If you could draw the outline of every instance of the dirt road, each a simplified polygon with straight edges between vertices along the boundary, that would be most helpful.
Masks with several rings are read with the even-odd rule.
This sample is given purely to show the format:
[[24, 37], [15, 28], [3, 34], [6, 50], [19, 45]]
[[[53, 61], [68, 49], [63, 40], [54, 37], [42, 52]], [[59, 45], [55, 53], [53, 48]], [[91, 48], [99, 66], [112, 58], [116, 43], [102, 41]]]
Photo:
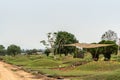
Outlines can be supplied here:
[[51, 79], [45, 76], [41, 75], [39, 75], [39, 78], [33, 75], [22, 70], [16, 66], [11, 65], [0, 61], [0, 80], [54, 80], [56, 79]]

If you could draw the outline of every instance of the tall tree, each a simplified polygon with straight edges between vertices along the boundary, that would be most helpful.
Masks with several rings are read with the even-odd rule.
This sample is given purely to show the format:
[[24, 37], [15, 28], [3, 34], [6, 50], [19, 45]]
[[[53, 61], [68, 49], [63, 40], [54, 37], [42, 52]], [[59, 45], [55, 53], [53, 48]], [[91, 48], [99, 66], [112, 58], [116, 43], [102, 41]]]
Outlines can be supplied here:
[[[101, 53], [101, 52], [100, 48], [90, 48], [85, 50], [87, 50], [87, 51], [91, 53], [92, 57], [92, 58], [94, 61], [98, 61], [99, 57], [99, 56]], [[91, 43], [94, 44], [98, 44], [96, 43]]]
[[[40, 41], [40, 43], [41, 43], [45, 46], [46, 50], [44, 50], [48, 52], [48, 50], [50, 54], [50, 52], [54, 53], [54, 48], [56, 36], [56, 32], [52, 33], [51, 32], [47, 33], [47, 41], [45, 40]], [[48, 55], [47, 54], [47, 56], [48, 56]]]
[[99, 55], [102, 54], [104, 55], [104, 60], [110, 60], [111, 56], [111, 54], [115, 53], [116, 55], [117, 51], [117, 47], [118, 47], [116, 43], [113, 41], [109, 41], [103, 40], [98, 43], [100, 44], [114, 44], [111, 46], [102, 47], [96, 48], [91, 48], [86, 50], [91, 53], [93, 60], [97, 61], [99, 59]]
[[9, 47], [8, 45], [7, 52], [8, 55], [13, 55], [14, 56], [18, 54], [20, 54], [21, 50], [21, 48], [19, 46], [15, 45], [10, 45]]
[[118, 38], [116, 33], [113, 31], [111, 30], [109, 30], [103, 34], [101, 38], [103, 40], [109, 41], [113, 41], [117, 42]]
[[55, 32], [53, 33], [49, 33], [47, 34], [48, 40], [48, 42], [51, 48], [54, 48], [54, 43], [56, 38], [56, 34], [58, 33]]
[[113, 44], [113, 46], [101, 47], [100, 50], [101, 50], [103, 55], [104, 55], [104, 60], [110, 60], [111, 56], [111, 54], [115, 53], [116, 54], [117, 54], [118, 46], [116, 43], [117, 42], [111, 41], [107, 41], [103, 40], [98, 43], [100, 44]]
[[55, 48], [55, 53], [59, 53], [61, 56], [61, 53], [64, 53], [66, 55], [69, 53], [74, 53], [75, 51], [75, 47], [62, 46], [65, 44], [77, 43], [78, 41], [74, 35], [65, 31], [61, 31], [57, 32], [57, 33], [55, 41], [55, 46], [54, 44]]
[[41, 40], [40, 43], [41, 43], [47, 48], [54, 48], [54, 44], [56, 37], [56, 32], [52, 33], [51, 32], [47, 33], [47, 40]]

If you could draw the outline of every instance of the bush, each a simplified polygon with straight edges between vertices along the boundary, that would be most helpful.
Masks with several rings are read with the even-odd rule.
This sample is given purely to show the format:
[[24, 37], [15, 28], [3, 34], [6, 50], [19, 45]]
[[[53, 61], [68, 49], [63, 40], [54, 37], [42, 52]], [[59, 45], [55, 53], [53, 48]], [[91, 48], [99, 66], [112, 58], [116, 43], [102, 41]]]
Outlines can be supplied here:
[[45, 53], [48, 57], [51, 52], [50, 49], [46, 49], [44, 53]]

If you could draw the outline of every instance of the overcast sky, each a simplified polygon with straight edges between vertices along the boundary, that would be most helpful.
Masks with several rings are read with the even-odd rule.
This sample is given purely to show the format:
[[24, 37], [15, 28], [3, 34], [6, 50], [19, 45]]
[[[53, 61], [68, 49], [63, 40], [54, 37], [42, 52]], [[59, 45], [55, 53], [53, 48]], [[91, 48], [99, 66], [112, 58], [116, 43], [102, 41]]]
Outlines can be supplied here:
[[21, 48], [27, 49], [34, 48], [43, 48], [42, 44], [40, 44], [40, 40], [46, 39], [46, 34], [49, 32], [66, 31], [67, 31], [75, 35], [79, 42], [86, 42], [88, 43], [93, 42], [97, 42], [101, 40], [101, 36], [104, 32], [109, 30], [110, 29], [116, 32], [120, 38], [120, 0], [0, 0], [0, 44], [4, 45], [6, 47], [11, 44], [15, 44], [21, 46]]

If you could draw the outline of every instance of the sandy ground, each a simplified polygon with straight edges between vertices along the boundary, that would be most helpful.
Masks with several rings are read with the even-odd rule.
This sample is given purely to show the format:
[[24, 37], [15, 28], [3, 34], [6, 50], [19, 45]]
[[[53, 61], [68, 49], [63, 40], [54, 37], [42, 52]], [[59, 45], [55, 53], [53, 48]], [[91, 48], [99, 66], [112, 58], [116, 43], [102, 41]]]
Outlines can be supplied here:
[[54, 80], [56, 79], [52, 79], [42, 75], [39, 75], [39, 77], [36, 77], [36, 76], [26, 72], [25, 71], [20, 69], [19, 67], [8, 64], [4, 62], [1, 62], [0, 60], [0, 80]]

